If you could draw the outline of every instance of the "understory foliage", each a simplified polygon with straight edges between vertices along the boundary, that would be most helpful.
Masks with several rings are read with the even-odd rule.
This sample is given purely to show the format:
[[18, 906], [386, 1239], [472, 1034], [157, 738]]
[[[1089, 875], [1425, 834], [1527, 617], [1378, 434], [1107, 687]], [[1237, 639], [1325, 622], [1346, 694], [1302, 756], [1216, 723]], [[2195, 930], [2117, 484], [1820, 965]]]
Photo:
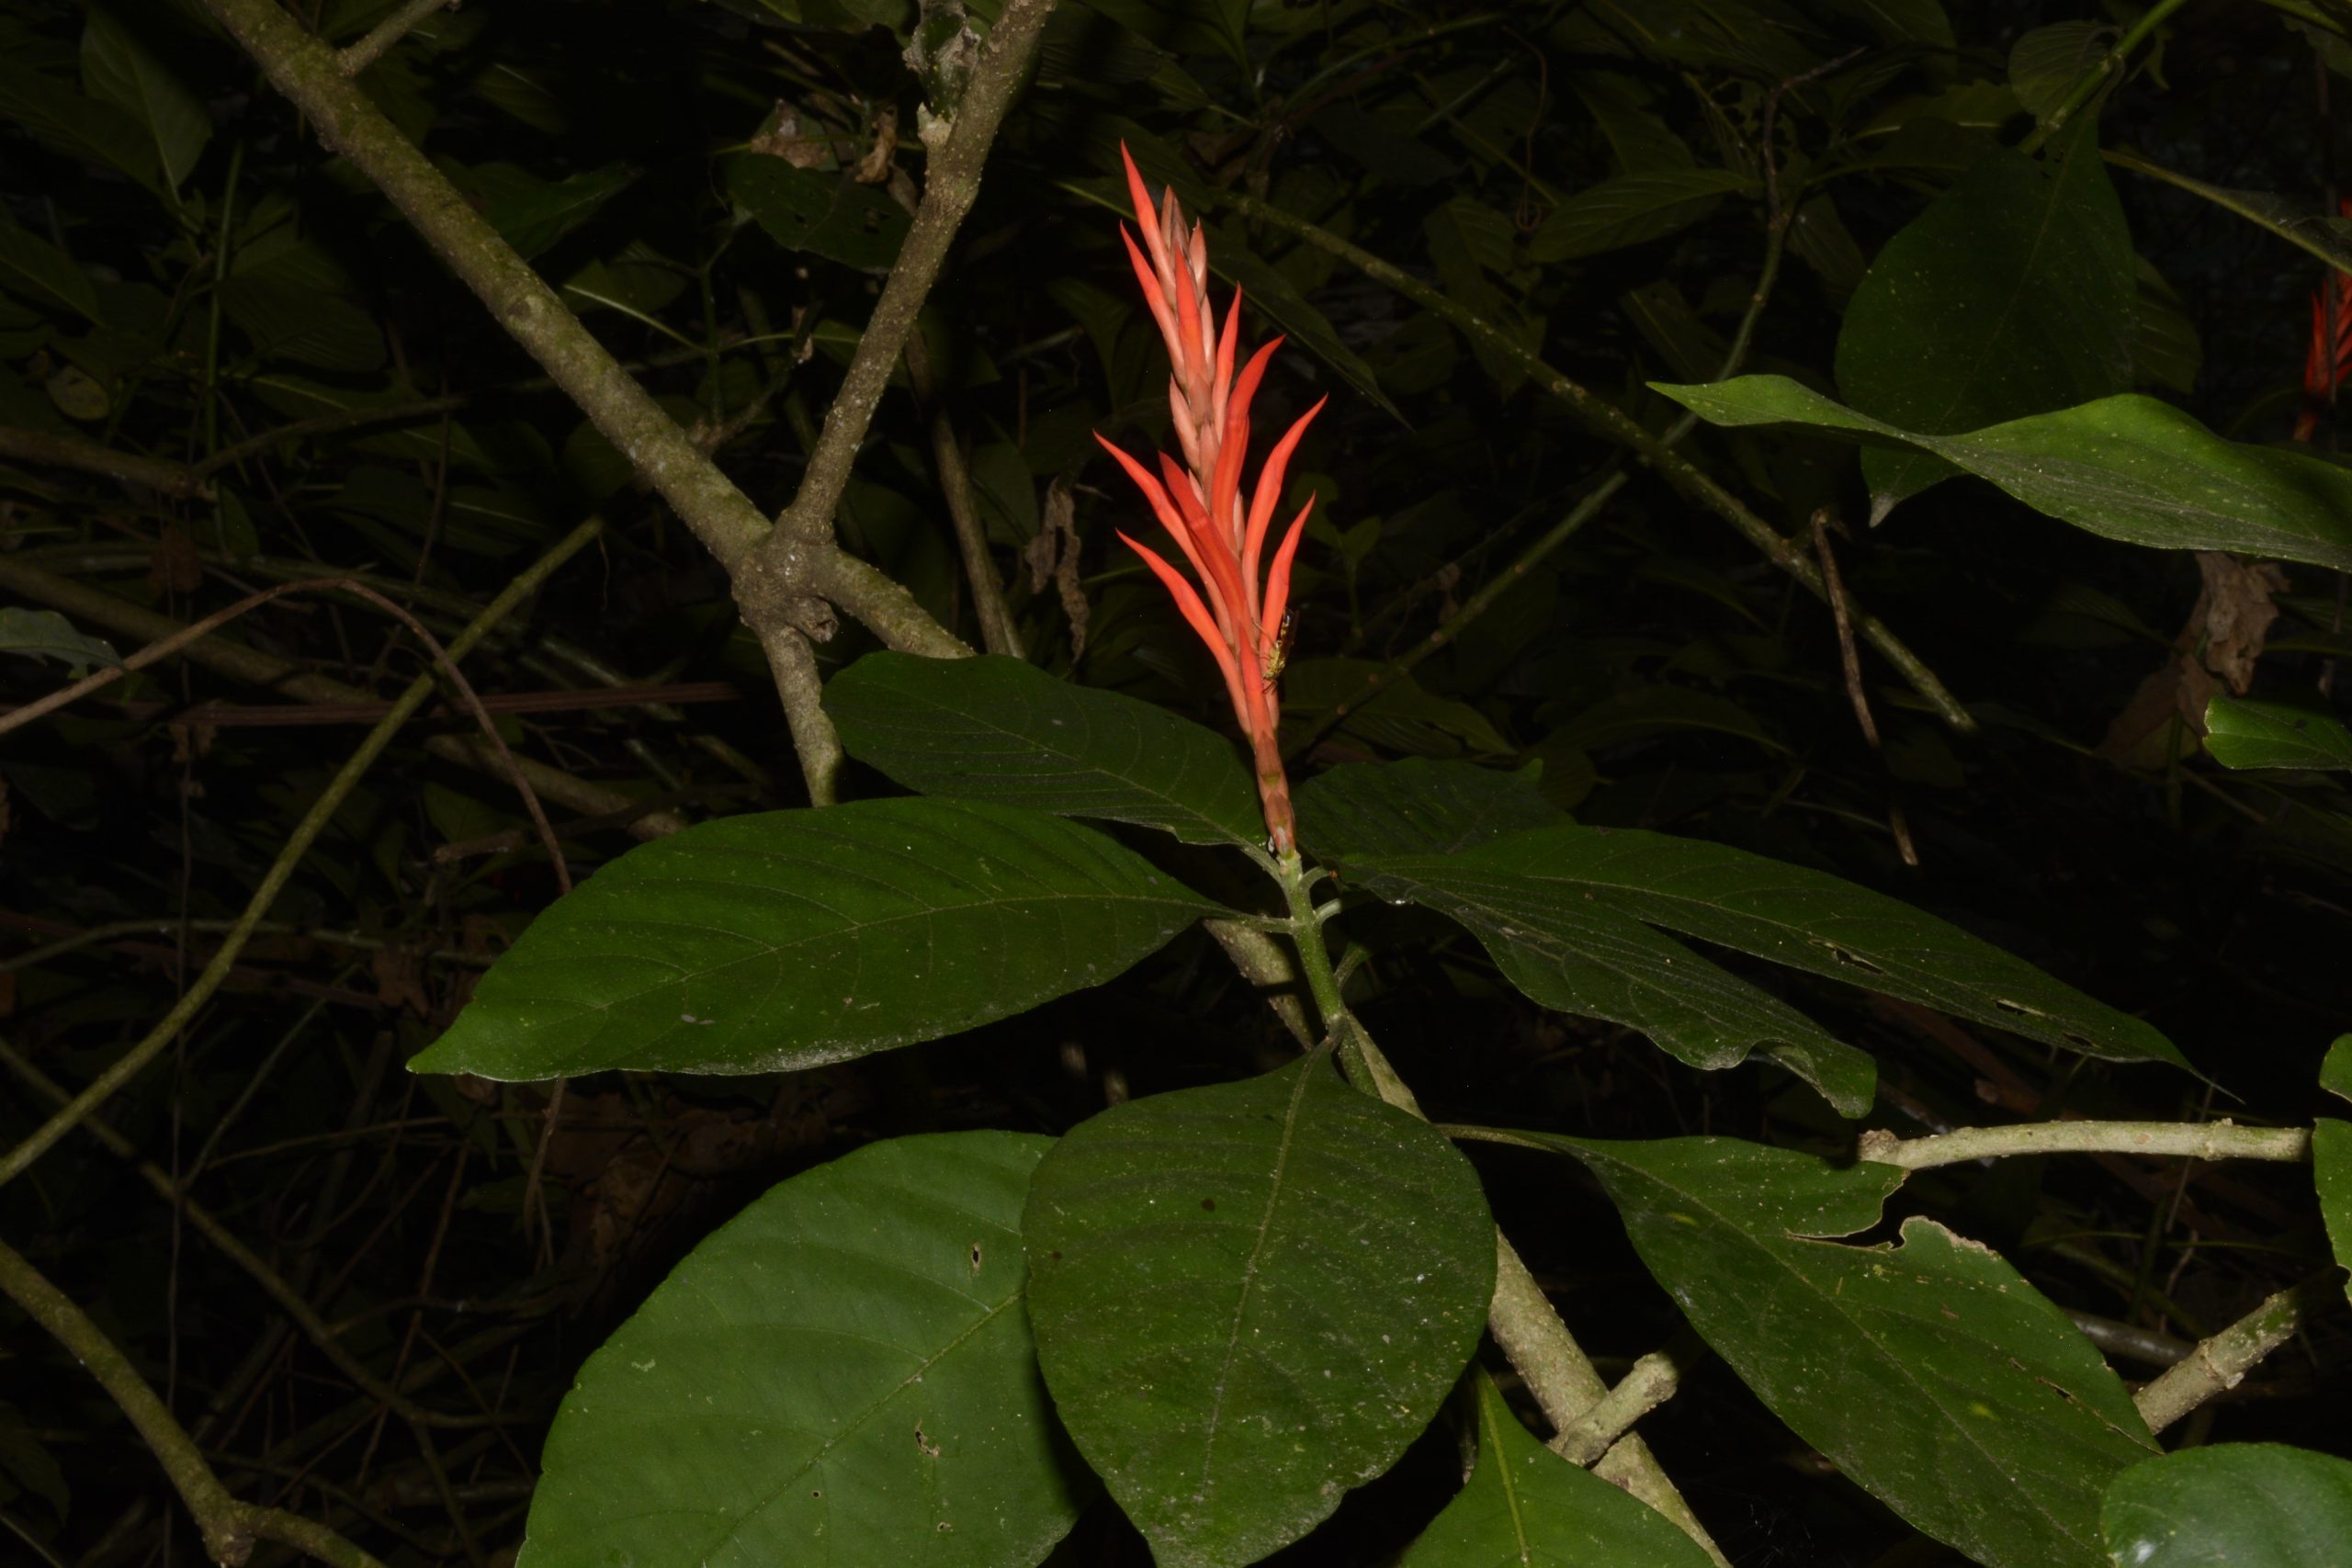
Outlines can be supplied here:
[[2351, 468], [2337, 457], [2338, 379], [2352, 367], [2352, 217], [2337, 216], [2352, 24], [2345, 0], [707, 0], [695, 4], [19, 0], [0, 15], [0, 1561], [75, 1563], [1127, 1565], [2339, 1568], [2352, 1550], [2351, 1115]]

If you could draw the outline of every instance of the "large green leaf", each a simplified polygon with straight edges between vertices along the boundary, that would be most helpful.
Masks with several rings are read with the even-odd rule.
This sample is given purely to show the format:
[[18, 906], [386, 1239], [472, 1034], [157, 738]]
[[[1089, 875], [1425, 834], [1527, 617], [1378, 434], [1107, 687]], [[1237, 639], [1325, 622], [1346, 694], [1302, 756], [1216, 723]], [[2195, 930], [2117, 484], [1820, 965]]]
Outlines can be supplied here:
[[[1905, 429], [1938, 435], [1962, 432], [2125, 391], [2131, 383], [2135, 295], [2133, 254], [2124, 216], [2098, 153], [2094, 119], [2085, 119], [2085, 133], [2068, 135], [2042, 159], [2003, 149], [1984, 159], [1884, 245], [1851, 299], [1837, 344], [1836, 375], [1846, 401], [1863, 412]], [[1949, 461], [1928, 450], [1865, 451], [1874, 523], [1899, 502], [1953, 472]]]
[[583, 1367], [549, 1434], [520, 1561], [524, 1568], [758, 1568], [797, 1562], [922, 1564], [929, 1568], [1022, 1568], [1039, 1562], [1070, 1526], [1092, 1484], [1058, 1433], [1037, 1371], [1026, 1314], [1020, 1217], [1030, 1175], [1052, 1140], [999, 1131], [885, 1140], [778, 1185], [703, 1241]]
[[1875, 1099], [1875, 1065], [1867, 1055], [1834, 1038], [1792, 1007], [1716, 966], [1639, 919], [1582, 891], [1556, 888], [1507, 867], [1492, 874], [1447, 856], [1404, 856], [1350, 863], [1346, 881], [1390, 900], [1419, 903], [1450, 916], [1476, 935], [1511, 984], [1545, 1007], [1617, 1022], [1640, 1031], [1674, 1056], [1704, 1070], [1730, 1069], [1754, 1055], [1765, 1055], [1815, 1087], [1844, 1115], [1860, 1116]]
[[93, 279], [47, 241], [0, 216], [0, 289], [47, 307], [63, 306], [95, 324], [104, 325]]
[[1477, 1464], [1462, 1490], [1401, 1558], [1398, 1568], [1705, 1568], [1706, 1553], [1660, 1514], [1616, 1486], [1553, 1453], [1524, 1428], [1486, 1374], [1475, 1374], [1478, 1418]]
[[1115, 976], [1213, 908], [1102, 833], [1052, 817], [1001, 807], [903, 798], [717, 819], [632, 850], [546, 911], [486, 975], [457, 1024], [412, 1063], [413, 1069], [528, 1081], [616, 1067], [707, 1072], [764, 1072], [812, 1066], [973, 1027]]
[[81, 45], [84, 85], [92, 98], [121, 109], [143, 128], [167, 186], [175, 190], [193, 168], [213, 131], [210, 118], [202, 100], [129, 26], [113, 7], [96, 5], [89, 9]]
[[611, 164], [492, 202], [483, 215], [526, 260], [536, 256], [594, 215], [607, 201], [635, 182], [639, 173], [628, 164]]
[[0, 605], [0, 651], [54, 660], [67, 665], [77, 675], [89, 667], [112, 668], [122, 662], [110, 643], [80, 631], [59, 612]]
[[2216, 761], [2232, 769], [2280, 768], [2313, 770], [2352, 770], [2352, 734], [2339, 719], [2308, 708], [2219, 695], [2208, 702], [2206, 748]]
[[805, 251], [865, 270], [885, 270], [894, 262], [910, 220], [906, 211], [874, 187], [855, 183], [847, 175], [799, 168], [779, 157], [745, 153], [729, 161], [726, 178], [729, 194], [781, 245], [791, 251]]
[[1188, 842], [1256, 843], [1265, 839], [1262, 815], [1249, 774], [1234, 746], [1211, 730], [1141, 700], [1056, 679], [1022, 660], [999, 656], [934, 660], [887, 650], [869, 654], [828, 683], [823, 699], [848, 751], [910, 788], [929, 795], [1014, 805], [1060, 815], [1102, 818], [1163, 829]]
[[1899, 1246], [1856, 1247], [1823, 1240], [1871, 1227], [1905, 1173], [1875, 1163], [1843, 1164], [1723, 1137], [1615, 1143], [1510, 1134], [1507, 1139], [1575, 1154], [1593, 1170], [1621, 1211], [1636, 1250], [1705, 1339], [1792, 1430], [1916, 1527], [1992, 1568], [2091, 1568], [2103, 1563], [2098, 1537], [2098, 1497], [2112, 1476], [2157, 1450], [2124, 1387], [2071, 1321], [1994, 1252], [1922, 1217], [1905, 1222]]
[[1258, 1561], [1329, 1516], [1347, 1489], [1385, 1472], [1431, 1417], [1476, 1345], [1493, 1288], [1494, 1230], [1475, 1172], [1443, 1136], [1413, 1117], [1348, 1088], [1319, 1054], [1260, 1079], [1168, 1093], [1116, 1106], [1071, 1131], [1038, 1168], [1023, 1224], [1033, 1270], [1030, 1307], [1046, 1383], [1077, 1446], [1150, 1542], [1160, 1568], [1219, 1568]]
[[2117, 396], [1954, 436], [1907, 431], [1870, 418], [1781, 376], [1749, 376], [1704, 386], [1653, 385], [1717, 425], [1742, 426], [1789, 423], [1932, 452], [2049, 515], [2103, 536], [2153, 547], [2222, 550], [2352, 570], [2352, 471], [2297, 453], [2225, 441], [2178, 408], [2143, 395]]
[[[2322, 1116], [2314, 1122], [2312, 1153], [2314, 1180], [2324, 1225], [2337, 1263], [2352, 1270], [2352, 1122]], [[2322, 1089], [2342, 1099], [2352, 1100], [2352, 1034], [2337, 1037], [2324, 1058], [2318, 1080]], [[2346, 1276], [2346, 1292], [2352, 1294], [2352, 1276]]]
[[25, 128], [36, 140], [71, 156], [111, 167], [153, 190], [161, 186], [156, 151], [142, 124], [113, 105], [87, 96], [40, 73], [0, 63], [0, 116]]
[[1751, 187], [1753, 181], [1725, 170], [1658, 168], [1606, 180], [1574, 194], [1546, 218], [1529, 241], [1530, 259], [1545, 264], [1574, 260], [1664, 237], [1706, 217], [1725, 195]]
[[2233, 1443], [2188, 1450], [2139, 1464], [2118, 1477], [2109, 1489], [2101, 1517], [2109, 1562], [2117, 1568], [2340, 1568], [2352, 1546], [2352, 1464], [2342, 1459], [2281, 1445]]
[[1543, 796], [1531, 770], [1509, 773], [1464, 761], [1408, 758], [1396, 762], [1342, 764], [1313, 777], [1295, 792], [1300, 838], [1308, 849], [1323, 856], [1389, 853], [1453, 853], [1505, 834], [1561, 821], [1562, 813]]

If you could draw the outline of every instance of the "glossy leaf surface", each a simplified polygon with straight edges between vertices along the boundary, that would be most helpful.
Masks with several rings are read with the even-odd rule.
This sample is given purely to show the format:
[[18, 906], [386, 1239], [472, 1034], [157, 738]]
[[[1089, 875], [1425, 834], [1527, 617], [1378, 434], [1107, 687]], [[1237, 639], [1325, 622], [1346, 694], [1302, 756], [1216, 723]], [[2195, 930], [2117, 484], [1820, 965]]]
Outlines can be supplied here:
[[2190, 1449], [2138, 1465], [2119, 1477], [2109, 1489], [2101, 1517], [2109, 1560], [2115, 1568], [2338, 1568], [2352, 1540], [2352, 1465], [2342, 1459], [2283, 1445], [2230, 1443]]
[[799, 1561], [1012, 1568], [1039, 1562], [1069, 1528], [1093, 1485], [1057, 1429], [1038, 1375], [1023, 1302], [1026, 1271], [1018, 1224], [1030, 1175], [1052, 1140], [1004, 1132], [970, 1132], [882, 1141], [778, 1185], [704, 1241], [584, 1365], [550, 1432], [521, 1559], [524, 1568], [757, 1568]]
[[2224, 550], [2352, 570], [2352, 472], [2301, 454], [2226, 441], [2176, 407], [2142, 395], [2119, 396], [1952, 436], [1918, 433], [1873, 420], [1781, 376], [1748, 376], [1703, 386], [1657, 385], [1657, 389], [1719, 425], [1796, 424], [1935, 453], [2037, 510], [2102, 536], [2156, 548]]
[[2312, 770], [2352, 770], [2352, 731], [2329, 715], [2284, 704], [2253, 701], [2223, 695], [2212, 698], [2208, 705], [2206, 748], [2216, 761], [2230, 768], [2289, 768]]
[[1023, 1225], [1034, 1270], [1030, 1306], [1046, 1382], [1078, 1447], [1148, 1540], [1161, 1568], [1215, 1568], [1252, 1562], [1303, 1535], [1336, 1509], [1346, 1490], [1384, 1473], [1431, 1417], [1477, 1342], [1494, 1285], [1495, 1235], [1475, 1171], [1446, 1139], [1425, 1123], [1348, 1087], [1320, 1054], [1258, 1079], [1167, 1093], [1116, 1106], [1071, 1131], [1038, 1168]]
[[1478, 1461], [1463, 1489], [1402, 1557], [1398, 1568], [1704, 1568], [1710, 1559], [1694, 1542], [1659, 1514], [1618, 1487], [1555, 1454], [1525, 1429], [1483, 1371], [1475, 1377], [1478, 1421]]
[[[2134, 333], [2133, 250], [2121, 209], [2099, 158], [2095, 135], [2063, 136], [2041, 159], [2004, 149], [1985, 157], [1886, 243], [1854, 294], [1838, 341], [1837, 384], [1852, 407], [1904, 429], [1943, 434], [1967, 431], [2123, 391], [2130, 386]], [[1876, 522], [1897, 502], [1953, 472], [1949, 463], [1929, 450], [1866, 451], [1862, 458]]]
[[1792, 1430], [1916, 1527], [1993, 1568], [2093, 1568], [2099, 1564], [2098, 1499], [2112, 1476], [2157, 1450], [2127, 1391], [2076, 1327], [1996, 1253], [1921, 1217], [1905, 1223], [1899, 1246], [1856, 1247], [1822, 1239], [1871, 1227], [1905, 1173], [1868, 1162], [1842, 1167], [1803, 1154], [1720, 1137], [1616, 1144], [1518, 1134], [1521, 1140], [1582, 1157], [1620, 1208], [1637, 1252], [1708, 1342]]
[[1213, 908], [1102, 833], [1046, 815], [998, 807], [910, 798], [716, 819], [628, 852], [541, 915], [490, 971], [455, 1025], [412, 1064], [413, 1069], [528, 1081], [616, 1067], [707, 1072], [767, 1072], [818, 1065], [970, 1028], [1115, 976]]
[[1060, 815], [1107, 818], [1162, 829], [1189, 842], [1261, 843], [1266, 832], [1253, 784], [1235, 748], [1216, 733], [1142, 700], [1058, 680], [1022, 660], [994, 655], [952, 661], [885, 651], [869, 654], [826, 684], [824, 701], [848, 752], [922, 794], [1023, 807]]
[[1295, 797], [1302, 842], [1317, 856], [1343, 858], [1358, 854], [1455, 852], [1509, 833], [1562, 821], [1562, 813], [1544, 798], [1530, 773], [1510, 773], [1462, 761], [1408, 758], [1395, 762], [1342, 764], [1315, 775], [1297, 790]]

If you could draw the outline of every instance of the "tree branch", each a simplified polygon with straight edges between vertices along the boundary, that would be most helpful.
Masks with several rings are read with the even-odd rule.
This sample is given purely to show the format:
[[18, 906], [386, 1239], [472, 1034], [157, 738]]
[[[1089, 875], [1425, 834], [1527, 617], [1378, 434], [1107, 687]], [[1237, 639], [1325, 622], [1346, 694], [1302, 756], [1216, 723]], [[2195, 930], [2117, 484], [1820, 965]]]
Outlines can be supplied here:
[[167, 495], [209, 498], [212, 492], [210, 483], [188, 465], [119, 451], [75, 434], [55, 434], [0, 425], [0, 457], [82, 471], [144, 486]]
[[1902, 1141], [1883, 1129], [1865, 1132], [1857, 1143], [1859, 1158], [1914, 1170], [1980, 1159], [2062, 1153], [2115, 1153], [2216, 1160], [2241, 1158], [2295, 1163], [2309, 1159], [2311, 1133], [2307, 1128], [2246, 1128], [2225, 1121], [2205, 1123], [2074, 1120], [1972, 1129]]
[[1710, 1353], [1704, 1342], [1686, 1325], [1678, 1331], [1665, 1347], [1637, 1360], [1625, 1377], [1570, 1426], [1556, 1432], [1549, 1446], [1564, 1458], [1580, 1465], [1589, 1465], [1606, 1455], [1643, 1416], [1662, 1404], [1678, 1391], [1682, 1375]]
[[356, 77], [392, 48], [413, 28], [436, 12], [454, 6], [458, 0], [411, 0], [356, 41], [338, 51], [335, 57], [336, 67], [345, 77]]
[[2267, 1299], [2249, 1314], [2197, 1345], [2186, 1357], [2139, 1391], [2134, 1401], [2151, 1431], [2159, 1433], [2210, 1399], [2238, 1385], [2252, 1368], [2298, 1331], [2307, 1316], [2324, 1303], [2339, 1299], [2340, 1269], [2331, 1268]]

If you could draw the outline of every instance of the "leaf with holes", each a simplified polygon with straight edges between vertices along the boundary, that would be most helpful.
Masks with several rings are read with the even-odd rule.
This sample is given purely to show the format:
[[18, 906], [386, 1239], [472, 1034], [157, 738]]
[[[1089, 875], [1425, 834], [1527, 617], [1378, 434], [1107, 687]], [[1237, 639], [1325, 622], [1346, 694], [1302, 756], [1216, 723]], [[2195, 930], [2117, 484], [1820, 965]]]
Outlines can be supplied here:
[[1462, 1490], [1400, 1559], [1397, 1568], [1706, 1568], [1710, 1559], [1701, 1548], [1647, 1504], [1551, 1451], [1526, 1430], [1483, 1371], [1473, 1373], [1478, 1419], [1478, 1450], [1476, 1468]]
[[1346, 1490], [1384, 1473], [1428, 1423], [1476, 1344], [1494, 1283], [1495, 1235], [1476, 1173], [1446, 1138], [1420, 1121], [1347, 1087], [1321, 1053], [1259, 1079], [1167, 1093], [1116, 1106], [1072, 1130], [1038, 1168], [1023, 1224], [1032, 1269], [1030, 1307], [1046, 1383], [1079, 1449], [1147, 1538], [1161, 1568], [1214, 1568], [1253, 1562], [1302, 1536], [1337, 1508]]
[[1916, 1528], [1993, 1568], [2100, 1568], [2098, 1500], [2111, 1478], [2157, 1450], [2127, 1391], [2078, 1329], [1995, 1252], [1922, 1217], [1905, 1222], [1899, 1245], [1860, 1247], [1826, 1240], [1871, 1227], [1905, 1173], [1888, 1165], [1844, 1164], [1724, 1137], [1619, 1143], [1507, 1133], [1502, 1140], [1571, 1154], [1587, 1163], [1619, 1208], [1637, 1253], [1707, 1342], [1794, 1432]]
[[1030, 1175], [1052, 1140], [999, 1131], [885, 1140], [779, 1184], [705, 1239], [584, 1366], [554, 1421], [530, 1510], [519, 1568], [749, 1568], [803, 1562], [909, 1564], [930, 1568], [1023, 1568], [1045, 1558], [1094, 1488], [1057, 1427], [1037, 1373], [1027, 1317], [1020, 1217]]
[[922, 794], [1023, 807], [1053, 814], [1119, 820], [1161, 829], [1193, 843], [1258, 843], [1266, 834], [1252, 782], [1234, 746], [1211, 730], [1140, 700], [1058, 680], [1020, 660], [993, 656], [959, 660], [924, 659], [887, 650], [869, 654], [827, 683], [823, 700], [849, 753]]
[[1048, 816], [1001, 807], [903, 798], [717, 819], [631, 850], [542, 915], [488, 972], [457, 1023], [410, 1066], [526, 1082], [610, 1068], [724, 1073], [771, 1072], [821, 1065], [970, 1028], [1115, 976], [1214, 908], [1100, 832]]
[[883, 271], [893, 263], [910, 222], [908, 213], [874, 187], [854, 183], [847, 171], [830, 173], [798, 168], [780, 157], [746, 153], [730, 160], [726, 178], [729, 195], [780, 245], [788, 251], [812, 253], [859, 269]]
[[1562, 813], [1543, 796], [1532, 769], [1508, 773], [1464, 761], [1408, 758], [1395, 762], [1340, 764], [1312, 777], [1296, 792], [1300, 841], [1321, 857], [1343, 857], [1360, 853], [1452, 853], [1512, 832], [1562, 821]]
[[2352, 1462], [2328, 1455], [2277, 1444], [2228, 1443], [2183, 1450], [2135, 1466], [2116, 1479], [2108, 1491], [2100, 1519], [2113, 1568], [2340, 1568], [2352, 1538]]

